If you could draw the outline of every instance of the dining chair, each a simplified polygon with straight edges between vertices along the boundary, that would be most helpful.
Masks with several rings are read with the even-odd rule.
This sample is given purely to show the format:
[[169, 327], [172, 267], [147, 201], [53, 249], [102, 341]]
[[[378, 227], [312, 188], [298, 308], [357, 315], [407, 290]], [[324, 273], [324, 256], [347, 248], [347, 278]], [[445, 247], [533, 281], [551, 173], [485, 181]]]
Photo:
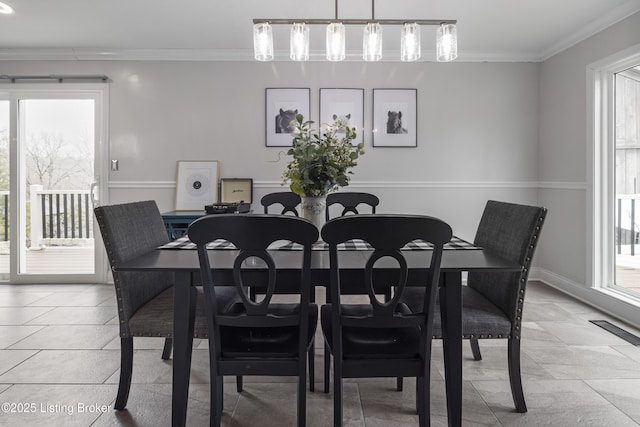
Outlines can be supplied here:
[[301, 204], [301, 197], [293, 192], [275, 192], [267, 194], [261, 198], [261, 203], [264, 208], [264, 213], [268, 215], [270, 205], [279, 204], [283, 207], [281, 214], [291, 213], [296, 216], [300, 216], [297, 210], [297, 206]]
[[[264, 215], [225, 214], [200, 218], [191, 224], [188, 231], [189, 239], [196, 243], [205, 293], [208, 316], [211, 389], [211, 409], [212, 425], [220, 426], [223, 404], [223, 376], [231, 375], [284, 376], [297, 376], [297, 425], [303, 427], [306, 423], [306, 362], [316, 329], [318, 316], [317, 305], [310, 303], [311, 288], [311, 256], [312, 246], [319, 236], [317, 228], [307, 220], [289, 215]], [[221, 278], [213, 275], [217, 265], [211, 265], [207, 253], [206, 244], [217, 239], [224, 239], [235, 245], [239, 250], [233, 261], [233, 285], [242, 300], [223, 312], [219, 308], [218, 286], [214, 286]], [[294, 273], [296, 283], [299, 287], [299, 300], [295, 303], [273, 303], [272, 298], [280, 286], [291, 285], [290, 279], [281, 279], [286, 273], [278, 270], [281, 258], [272, 256], [267, 249], [269, 245], [278, 240], [287, 240], [303, 245], [303, 251], [280, 253], [288, 262], [289, 272], [293, 262], [300, 269]], [[251, 286], [263, 286], [263, 297], [258, 300], [252, 299], [247, 288]]]
[[[120, 375], [117, 396], [114, 408], [118, 410], [124, 410], [128, 400], [133, 368], [133, 337], [164, 337], [165, 341], [162, 359], [166, 360], [170, 358], [172, 347], [173, 325], [173, 274], [161, 272], [121, 272], [116, 269], [122, 263], [154, 250], [159, 246], [169, 242], [165, 226], [155, 201], [150, 200], [130, 203], [100, 206], [94, 209], [95, 215], [113, 274], [118, 311], [120, 335], [121, 359]], [[201, 288], [197, 300], [194, 336], [205, 339], [208, 335], [204, 313], [204, 300]], [[221, 306], [229, 306], [237, 300], [234, 289], [223, 289], [219, 295]]]
[[372, 214], [376, 214], [376, 207], [379, 203], [379, 198], [373, 194], [361, 192], [336, 192], [334, 193], [328, 193], [326, 200], [326, 218], [327, 222], [331, 218], [330, 211], [330, 206], [337, 204], [341, 205], [343, 210], [339, 216], [343, 216], [349, 213], [356, 214], [360, 213], [356, 208], [361, 204], [368, 205], [371, 209]]
[[[440, 220], [432, 217], [409, 215], [367, 215], [340, 216], [327, 222], [322, 230], [322, 239], [329, 244], [330, 264], [330, 291], [332, 303], [321, 306], [321, 327], [334, 361], [334, 427], [342, 426], [342, 378], [383, 377], [416, 377], [416, 402], [420, 427], [429, 425], [430, 413], [430, 378], [431, 344], [436, 295], [440, 273], [443, 245], [451, 239], [452, 233], [451, 226]], [[361, 239], [370, 244], [374, 251], [367, 257], [363, 257], [363, 272], [359, 277], [368, 298], [368, 303], [356, 304], [345, 304], [341, 303], [343, 273], [348, 273], [340, 268], [337, 245], [353, 239]], [[406, 244], [418, 238], [433, 244], [433, 251], [425, 251], [413, 259], [412, 267], [420, 266], [428, 268], [421, 297], [423, 310], [413, 312], [402, 301], [408, 276], [408, 263], [401, 249]], [[376, 283], [392, 281], [396, 291], [391, 299], [381, 301], [376, 294]], [[354, 281], [354, 276], [349, 274], [350, 281]]]
[[[517, 412], [523, 413], [527, 411], [522, 385], [520, 361], [520, 353], [523, 307], [527, 282], [532, 261], [547, 214], [547, 208], [489, 200], [486, 205], [479, 224], [474, 241], [475, 245], [523, 266], [521, 272], [469, 272], [466, 286], [462, 286], [462, 331], [464, 339], [469, 339], [474, 360], [482, 360], [478, 339], [508, 339], [508, 370], [512, 395]], [[420, 310], [416, 300], [421, 295], [419, 290], [411, 289], [403, 299], [412, 310]], [[434, 338], [442, 338], [439, 307], [435, 307], [437, 311], [434, 324]]]
[[[329, 221], [331, 217], [331, 211], [330, 206], [339, 204], [342, 210], [339, 216], [344, 216], [348, 214], [361, 214], [357, 209], [361, 204], [368, 205], [372, 214], [376, 214], [376, 207], [379, 203], [379, 198], [373, 194], [361, 192], [336, 192], [327, 194], [325, 213], [326, 221]], [[329, 394], [330, 382], [330, 362], [331, 358], [328, 349], [325, 345], [324, 354], [324, 392]], [[388, 300], [390, 297], [390, 291], [385, 294]], [[326, 301], [331, 301], [329, 296]]]
[[[297, 208], [301, 203], [301, 198], [299, 195], [289, 191], [290, 192], [276, 192], [267, 194], [261, 198], [261, 203], [264, 208], [264, 214], [269, 214], [269, 207], [275, 204], [280, 204], [282, 207], [281, 216], [290, 213], [296, 216], [300, 216]], [[309, 377], [312, 379], [315, 377], [315, 363], [313, 351], [309, 354]], [[260, 290], [250, 289], [250, 295], [254, 300], [256, 297], [256, 293]], [[309, 384], [310, 391], [315, 391], [315, 384], [313, 380]], [[315, 302], [315, 294], [311, 294], [311, 302]]]

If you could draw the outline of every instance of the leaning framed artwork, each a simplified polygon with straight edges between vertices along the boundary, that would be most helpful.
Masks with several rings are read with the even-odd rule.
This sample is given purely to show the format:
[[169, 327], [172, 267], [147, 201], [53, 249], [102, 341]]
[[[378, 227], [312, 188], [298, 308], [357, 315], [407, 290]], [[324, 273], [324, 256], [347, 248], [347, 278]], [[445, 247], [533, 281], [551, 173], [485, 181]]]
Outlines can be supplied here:
[[417, 147], [417, 89], [373, 89], [373, 147]]
[[266, 143], [266, 147], [281, 147], [292, 146], [292, 136], [293, 128], [291, 124], [297, 114], [302, 114], [305, 118], [305, 120], [309, 120], [310, 104], [310, 88], [267, 88], [265, 97]]
[[357, 137], [351, 142], [354, 146], [364, 141], [364, 89], [354, 88], [320, 88], [320, 126], [322, 130], [339, 120], [344, 121], [350, 127], [356, 127]]
[[189, 210], [193, 210], [204, 211], [204, 206], [218, 201], [218, 161], [177, 161], [177, 168], [176, 191], [176, 210], [180, 211]]

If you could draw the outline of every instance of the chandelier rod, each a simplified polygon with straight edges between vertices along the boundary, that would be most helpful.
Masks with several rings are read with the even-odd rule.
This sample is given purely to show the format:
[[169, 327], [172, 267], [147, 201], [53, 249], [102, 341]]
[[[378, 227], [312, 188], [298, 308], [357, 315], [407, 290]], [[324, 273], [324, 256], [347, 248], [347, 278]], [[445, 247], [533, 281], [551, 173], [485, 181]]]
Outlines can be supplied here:
[[415, 23], [419, 25], [430, 25], [434, 26], [452, 24], [457, 24], [457, 20], [445, 19], [429, 19], [425, 20], [415, 19], [339, 19], [296, 18], [298, 19], [280, 18], [275, 19], [267, 18], [256, 18], [252, 20], [254, 24], [268, 23], [274, 25], [278, 25], [298, 23], [304, 23], [308, 25], [327, 25], [333, 23], [340, 22], [345, 25], [365, 25], [371, 23], [378, 23], [382, 25], [403, 25], [406, 23]]
[[257, 18], [252, 20], [254, 24], [268, 23], [274, 25], [284, 25], [298, 23], [304, 23], [308, 25], [326, 25], [339, 22], [345, 25], [366, 25], [370, 23], [378, 23], [382, 25], [403, 25], [407, 23], [414, 23], [420, 25], [430, 25], [435, 26], [451, 24], [456, 25], [458, 20], [444, 19], [430, 19], [426, 20], [414, 19], [375, 19], [375, 0], [371, 1], [372, 16], [371, 19], [338, 19], [338, 0], [335, 0], [335, 19], [299, 18], [294, 19], [288, 18], [279, 18], [275, 19], [267, 18]]

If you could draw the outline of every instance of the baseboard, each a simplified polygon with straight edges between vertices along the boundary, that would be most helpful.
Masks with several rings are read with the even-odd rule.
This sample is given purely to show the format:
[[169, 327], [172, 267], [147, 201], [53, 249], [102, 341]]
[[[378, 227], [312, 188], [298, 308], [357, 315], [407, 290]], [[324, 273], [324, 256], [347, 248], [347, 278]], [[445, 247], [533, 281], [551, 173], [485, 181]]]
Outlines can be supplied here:
[[639, 329], [640, 327], [640, 303], [617, 293], [606, 289], [599, 289], [591, 288], [567, 278], [547, 270], [536, 267], [531, 270], [529, 279], [540, 281], [581, 301]]

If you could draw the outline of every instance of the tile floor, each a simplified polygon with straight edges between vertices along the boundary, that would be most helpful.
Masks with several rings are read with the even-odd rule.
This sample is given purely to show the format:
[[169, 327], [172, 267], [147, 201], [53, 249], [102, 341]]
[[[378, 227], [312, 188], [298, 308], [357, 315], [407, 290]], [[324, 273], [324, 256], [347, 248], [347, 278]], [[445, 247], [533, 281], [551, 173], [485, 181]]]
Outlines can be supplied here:
[[[110, 285], [0, 285], [0, 426], [158, 426], [170, 424], [171, 386], [171, 361], [160, 360], [163, 339], [135, 339], [133, 383], [127, 411], [114, 412], [112, 408], [116, 393], [119, 367], [119, 344], [114, 292]], [[526, 300], [522, 362], [525, 394], [529, 412], [521, 415], [514, 411], [508, 381], [505, 340], [481, 341], [483, 361], [473, 361], [468, 346], [465, 342], [463, 416], [465, 425], [510, 426], [615, 426], [640, 425], [640, 349], [588, 322], [593, 319], [607, 319], [635, 334], [640, 332], [540, 283], [531, 282]], [[245, 392], [238, 395], [231, 377], [225, 391], [224, 426], [293, 426], [295, 422], [295, 384], [291, 379], [271, 378], [245, 378]], [[395, 379], [349, 381], [345, 385], [344, 425], [374, 427], [416, 426], [414, 383], [407, 379], [404, 392], [395, 392]], [[206, 342], [196, 341], [194, 353], [187, 424], [194, 427], [208, 425], [208, 364]], [[332, 394], [322, 394], [321, 353], [317, 348], [316, 393], [308, 393], [308, 426], [332, 426]], [[432, 425], [443, 426], [447, 424], [441, 346], [435, 341], [432, 386]]]

